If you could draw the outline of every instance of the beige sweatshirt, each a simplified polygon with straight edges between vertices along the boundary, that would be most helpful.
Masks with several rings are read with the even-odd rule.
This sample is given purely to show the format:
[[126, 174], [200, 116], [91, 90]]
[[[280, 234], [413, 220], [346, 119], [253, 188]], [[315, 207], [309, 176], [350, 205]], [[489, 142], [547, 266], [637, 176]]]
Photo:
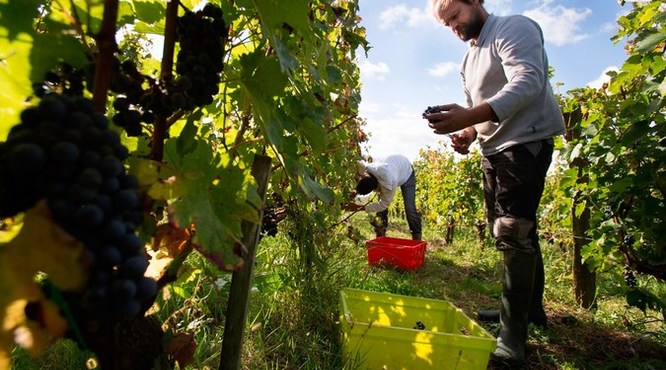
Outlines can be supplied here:
[[538, 24], [525, 16], [518, 15], [503, 17], [490, 15], [483, 27], [476, 44], [471, 44], [463, 60], [461, 72], [468, 106], [475, 106], [487, 101], [499, 118], [499, 122], [485, 122], [475, 125], [483, 156], [495, 154], [513, 145], [532, 142], [563, 134], [565, 129], [562, 113], [549, 84], [548, 73], [549, 67], [542, 32]]

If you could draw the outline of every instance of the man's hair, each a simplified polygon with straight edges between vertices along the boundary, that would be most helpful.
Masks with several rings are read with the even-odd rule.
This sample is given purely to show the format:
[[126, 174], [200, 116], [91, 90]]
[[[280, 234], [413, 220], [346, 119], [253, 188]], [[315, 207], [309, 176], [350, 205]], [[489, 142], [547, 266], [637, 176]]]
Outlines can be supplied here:
[[[443, 22], [439, 17], [440, 8], [441, 9], [447, 6], [451, 3], [455, 1], [463, 2], [464, 3], [471, 4], [474, 0], [428, 0], [428, 7], [431, 11], [435, 18], [440, 22]], [[478, 0], [480, 4], [484, 4], [484, 0]]]
[[356, 188], [356, 193], [362, 195], [368, 194], [377, 188], [379, 185], [377, 178], [373, 174], [366, 173], [358, 180]]

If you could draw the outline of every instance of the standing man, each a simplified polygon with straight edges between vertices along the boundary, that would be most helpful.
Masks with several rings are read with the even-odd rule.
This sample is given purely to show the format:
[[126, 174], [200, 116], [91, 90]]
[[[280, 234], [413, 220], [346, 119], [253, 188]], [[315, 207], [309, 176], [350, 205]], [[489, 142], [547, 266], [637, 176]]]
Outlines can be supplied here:
[[562, 134], [565, 128], [562, 114], [549, 84], [549, 69], [542, 32], [538, 24], [525, 16], [498, 17], [488, 13], [483, 6], [484, 0], [428, 0], [434, 17], [464, 42], [469, 42], [469, 48], [462, 61], [461, 74], [468, 107], [451, 104], [437, 106], [434, 113], [423, 113], [435, 134], [450, 134], [453, 149], [464, 154], [474, 140], [478, 139], [483, 157], [484, 189], [488, 223], [493, 231], [497, 249], [503, 253], [504, 267], [503, 290], [500, 309], [501, 326], [493, 359], [513, 367], [525, 366], [525, 349], [528, 321], [543, 326], [547, 325], [542, 299], [544, 283], [543, 263], [537, 235], [537, 211], [553, 151], [553, 137]]
[[399, 186], [403, 195], [405, 212], [411, 235], [413, 240], [421, 240], [421, 217], [416, 208], [415, 199], [416, 180], [411, 163], [407, 157], [398, 154], [388, 156], [382, 161], [369, 163], [364, 161], [360, 163], [363, 173], [357, 183], [356, 194], [365, 196], [376, 189], [380, 195], [377, 201], [364, 205], [359, 205], [352, 203], [344, 204], [344, 209], [350, 211], [364, 210], [368, 212], [376, 212], [381, 221], [381, 225], [373, 224], [377, 236], [385, 236], [385, 232], [388, 225], [388, 209], [393, 200]]

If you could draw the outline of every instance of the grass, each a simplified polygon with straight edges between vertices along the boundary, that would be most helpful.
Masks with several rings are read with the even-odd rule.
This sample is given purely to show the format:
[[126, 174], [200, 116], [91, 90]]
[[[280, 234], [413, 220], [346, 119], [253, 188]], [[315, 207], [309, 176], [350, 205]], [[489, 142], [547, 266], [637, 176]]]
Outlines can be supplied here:
[[[359, 213], [352, 217], [330, 236], [330, 243], [319, 250], [320, 259], [308, 265], [291, 239], [282, 233], [262, 240], [258, 252], [243, 352], [243, 369], [261, 370], [284, 369], [356, 369], [341, 353], [338, 301], [340, 288], [347, 287], [414, 296], [449, 300], [473, 319], [479, 309], [496, 308], [500, 299], [502, 272], [501, 257], [489, 241], [479, 243], [475, 231], [458, 231], [451, 246], [443, 244], [443, 231], [424, 226], [424, 239], [429, 242], [425, 263], [421, 269], [411, 272], [368, 266], [364, 241], [374, 237], [365, 214]], [[573, 295], [570, 251], [557, 245], [543, 244], [542, 248], [546, 270], [545, 304], [550, 324], [548, 331], [530, 327], [528, 361], [532, 369], [578, 369], [593, 370], [616, 369], [666, 369], [666, 327], [654, 311], [645, 315], [637, 309], [626, 307], [618, 277], [599, 275], [598, 306], [593, 312], [576, 306]], [[158, 317], [171, 329], [193, 333], [197, 346], [193, 362], [187, 369], [218, 369], [230, 275], [217, 272], [201, 258], [194, 258], [179, 282], [163, 292], [156, 309]], [[87, 357], [70, 342], [62, 341], [36, 359], [29, 359], [23, 350], [14, 350], [14, 369], [82, 369]], [[409, 234], [404, 220], [393, 217], [388, 236], [408, 238]], [[491, 333], [497, 333], [497, 324], [480, 323]]]
[[20, 348], [15, 348], [12, 353], [12, 369], [29, 370], [63, 370], [86, 369], [86, 364], [89, 360], [90, 354], [80, 350], [74, 342], [69, 340], [61, 340], [48, 348], [38, 356], [34, 358], [29, 355], [26, 351]]

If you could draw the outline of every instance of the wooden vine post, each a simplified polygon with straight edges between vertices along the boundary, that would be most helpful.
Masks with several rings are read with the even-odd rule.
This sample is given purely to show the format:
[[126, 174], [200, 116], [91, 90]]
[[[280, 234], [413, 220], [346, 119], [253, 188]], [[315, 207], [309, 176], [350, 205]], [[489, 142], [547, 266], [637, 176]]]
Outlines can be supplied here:
[[[582, 258], [582, 249], [587, 243], [587, 238], [586, 234], [589, 229], [590, 213], [590, 209], [586, 206], [578, 216], [576, 210], [581, 202], [579, 191], [576, 191], [573, 196], [571, 213], [572, 221], [573, 245], [574, 249], [572, 270], [573, 272], [574, 296], [577, 303], [582, 307], [586, 309], [591, 309], [596, 307], [596, 274]], [[580, 107], [572, 112], [565, 114], [565, 121], [567, 124], [569, 140], [580, 138], [580, 130], [576, 127], [582, 121], [582, 113]], [[571, 160], [570, 166], [578, 168], [577, 182], [588, 182], [587, 177], [582, 175], [582, 168], [588, 164], [583, 158], [578, 157]]]
[[[239, 271], [233, 272], [227, 308], [222, 347], [221, 348], [219, 370], [235, 370], [240, 368], [240, 362], [249, 296], [251, 285], [254, 263], [261, 225], [246, 221], [242, 221], [242, 241], [246, 248], [246, 253], [243, 257], [245, 262], [244, 268]], [[261, 220], [263, 214], [263, 205], [265, 201], [266, 193], [271, 171], [271, 158], [263, 155], [257, 155], [254, 159], [251, 172], [257, 184], [257, 191], [262, 201], [258, 211]]]

